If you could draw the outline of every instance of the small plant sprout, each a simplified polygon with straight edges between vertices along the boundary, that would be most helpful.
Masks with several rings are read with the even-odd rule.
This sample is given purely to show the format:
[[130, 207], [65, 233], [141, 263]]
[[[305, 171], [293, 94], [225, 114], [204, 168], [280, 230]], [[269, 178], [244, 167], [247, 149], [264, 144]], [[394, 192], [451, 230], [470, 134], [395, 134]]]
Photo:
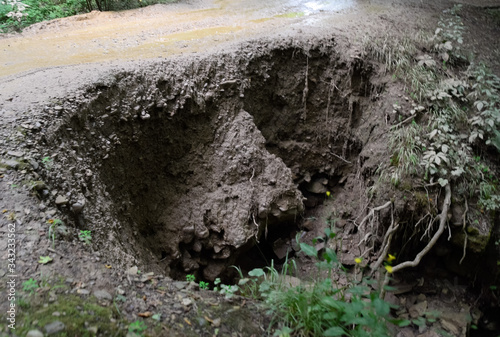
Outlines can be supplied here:
[[44, 167], [44, 168], [49, 169], [53, 168], [52, 167], [53, 160], [52, 159], [50, 156], [47, 156], [42, 158], [42, 163]]
[[388, 254], [387, 261], [390, 262], [394, 261], [396, 258], [394, 255]]
[[48, 256], [40, 256], [39, 261], [38, 259], [38, 263], [43, 264], [47, 264], [52, 261], [52, 258]]
[[190, 274], [186, 275], [186, 281], [189, 282], [194, 282], [196, 278], [195, 277], [193, 274]]
[[31, 294], [39, 287], [36, 280], [35, 280], [31, 278], [30, 279], [22, 283], [23, 288], [22, 288], [24, 292]]
[[386, 265], [385, 268], [388, 273], [392, 273], [393, 271], [393, 267], [389, 265]]
[[326, 197], [329, 198], [331, 197], [331, 192], [330, 191], [326, 191]]
[[146, 324], [142, 321], [136, 320], [129, 325], [128, 330], [131, 333], [142, 335], [142, 334], [147, 328]]
[[204, 290], [208, 290], [209, 288], [209, 284], [208, 282], [200, 281], [199, 286], [200, 289]]
[[357, 257], [356, 259], [355, 257], [355, 263], [357, 264], [361, 264], [362, 260], [362, 258], [361, 257]]
[[92, 239], [91, 235], [91, 231], [89, 230], [80, 230], [79, 237], [80, 241], [84, 242], [84, 244], [90, 245], [91, 243], [91, 239]]

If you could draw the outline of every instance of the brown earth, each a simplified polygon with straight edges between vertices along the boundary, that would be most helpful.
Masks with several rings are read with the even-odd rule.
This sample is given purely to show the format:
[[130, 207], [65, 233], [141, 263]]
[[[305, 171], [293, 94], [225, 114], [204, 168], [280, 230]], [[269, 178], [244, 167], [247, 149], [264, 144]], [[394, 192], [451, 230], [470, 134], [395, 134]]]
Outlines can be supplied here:
[[[0, 41], [0, 95], [2, 167], [0, 210], [5, 210], [2, 220], [2, 281], [9, 277], [7, 235], [14, 224], [16, 231], [16, 281], [19, 298], [23, 282], [33, 277], [42, 287], [29, 299], [39, 315], [21, 307], [16, 331], [1, 325], [5, 335], [24, 336], [31, 328], [43, 331], [52, 320], [65, 322], [62, 334], [92, 335], [127, 334], [120, 316], [134, 323], [140, 313], [160, 313], [159, 322], [146, 317], [152, 335], [218, 335], [264, 336], [270, 320], [256, 302], [240, 298], [230, 300], [180, 281], [192, 273], [197, 280], [233, 282], [235, 274], [229, 266], [235, 264], [246, 270], [265, 265], [267, 259], [283, 260], [283, 252], [293, 254], [297, 232], [308, 242], [335, 221], [339, 232], [339, 255], [347, 268], [369, 248], [360, 244], [367, 235], [380, 236], [392, 213], [382, 210], [378, 227], [357, 228], [369, 209], [394, 199], [394, 215], [404, 218], [415, 205], [402, 203], [403, 195], [388, 189], [371, 198], [365, 191], [373, 185], [378, 164], [389, 159], [387, 148], [389, 127], [398, 121], [392, 113], [394, 101], [410, 106], [401, 83], [385, 75], [380, 64], [365, 58], [364, 41], [388, 35], [395, 37], [434, 31], [441, 11], [454, 5], [451, 1], [400, 1], [284, 2], [277, 3], [256, 1], [192, 1], [116, 13], [94, 13], [34, 25], [19, 35], [4, 36]], [[472, 267], [461, 273], [435, 262], [437, 256], [457, 254], [445, 244], [442, 250], [421, 265], [433, 266], [398, 275], [400, 294], [390, 299], [411, 314], [417, 310], [440, 310], [444, 318], [426, 331], [402, 330], [400, 336], [432, 336], [439, 327], [456, 336], [466, 336], [468, 314], [478, 323], [480, 294], [471, 291]], [[499, 74], [499, 24], [482, 8], [490, 3], [474, 4], [461, 12], [467, 31], [465, 43], [476, 51], [476, 58], [489, 64]], [[70, 294], [98, 304], [90, 309], [79, 304], [76, 314], [60, 307]], [[99, 320], [71, 328], [71, 314], [88, 320], [102, 306], [113, 319]], [[297, 256], [300, 278], [312, 273], [313, 261]], [[93, 243], [87, 246], [77, 238], [81, 230], [91, 230]], [[7, 312], [7, 288], [2, 288], [0, 311]], [[483, 324], [497, 330], [496, 322], [483, 314]], [[41, 255], [54, 258], [47, 266], [36, 262]], [[50, 224], [60, 218], [67, 226]], [[479, 266], [471, 255], [467, 264]], [[366, 256], [367, 262], [375, 258], [374, 251]]]

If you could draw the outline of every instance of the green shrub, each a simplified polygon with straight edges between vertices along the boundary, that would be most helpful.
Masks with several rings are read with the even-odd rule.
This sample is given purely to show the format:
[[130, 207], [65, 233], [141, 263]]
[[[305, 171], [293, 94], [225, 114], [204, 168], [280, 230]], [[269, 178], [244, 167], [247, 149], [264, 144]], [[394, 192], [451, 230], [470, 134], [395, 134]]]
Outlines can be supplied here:
[[[318, 257], [316, 248], [300, 242], [301, 251], [317, 260], [318, 275], [312, 283], [308, 283], [297, 286], [291, 286], [285, 281], [287, 273], [291, 271], [290, 265], [286, 262], [281, 274], [272, 266], [267, 268], [267, 273], [260, 269], [253, 270], [249, 274], [249, 278], [241, 278], [245, 281], [240, 283], [241, 293], [255, 296], [259, 292], [273, 317], [273, 324], [276, 328], [274, 336], [376, 336], [385, 337], [389, 335], [388, 322], [402, 326], [411, 322], [392, 319], [390, 315], [391, 308], [396, 308], [380, 298], [378, 293], [369, 286], [373, 281], [366, 279], [359, 281], [353, 280], [351, 284], [344, 286], [337, 284], [333, 281], [333, 275], [346, 274], [345, 270], [338, 260], [336, 252], [327, 247], [322, 257]], [[327, 229], [327, 237], [334, 238], [335, 234]]]

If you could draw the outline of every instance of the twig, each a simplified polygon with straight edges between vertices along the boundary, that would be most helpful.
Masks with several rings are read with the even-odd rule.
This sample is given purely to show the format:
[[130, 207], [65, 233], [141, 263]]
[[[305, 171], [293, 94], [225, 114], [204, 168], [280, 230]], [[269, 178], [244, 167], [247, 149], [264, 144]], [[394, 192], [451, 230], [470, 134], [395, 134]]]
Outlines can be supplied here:
[[253, 179], [255, 173], [255, 169], [253, 167], [252, 169], [252, 175], [249, 180], [250, 183], [252, 183], [252, 179]]
[[393, 129], [397, 128], [402, 125], [414, 118], [415, 118], [416, 115], [415, 114], [411, 116], [399, 123], [393, 126], [391, 126], [391, 129]]
[[61, 257], [65, 257], [63, 256], [65, 255], [57, 251], [56, 250], [49, 247], [49, 248], [46, 249], [51, 252], [61, 256]]
[[349, 164], [353, 164], [349, 161], [348, 161], [340, 156], [336, 154], [331, 151], [330, 152], [331, 154], [341, 160]]

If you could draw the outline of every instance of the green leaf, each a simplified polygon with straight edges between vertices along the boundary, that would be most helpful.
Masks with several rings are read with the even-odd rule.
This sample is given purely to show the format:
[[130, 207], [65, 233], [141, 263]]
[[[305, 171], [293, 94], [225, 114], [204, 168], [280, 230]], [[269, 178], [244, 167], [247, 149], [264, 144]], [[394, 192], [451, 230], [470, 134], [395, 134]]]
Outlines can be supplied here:
[[302, 252], [309, 256], [312, 256], [317, 258], [317, 250], [313, 247], [309, 245], [304, 243], [300, 243], [300, 247]]
[[331, 337], [334, 336], [341, 336], [345, 334], [345, 332], [343, 328], [339, 327], [331, 327], [324, 332], [323, 336]]
[[330, 228], [326, 228], [325, 231], [326, 236], [331, 239], [335, 238], [336, 235]]
[[39, 257], [38, 263], [42, 264], [46, 264], [52, 261], [53, 259], [48, 256], [40, 256], [40, 259]]
[[265, 275], [265, 273], [263, 269], [259, 268], [256, 268], [252, 270], [248, 273], [249, 276], [254, 277], [260, 277]]
[[244, 285], [250, 281], [250, 279], [246, 278], [242, 278], [244, 279], [240, 279], [238, 283], [239, 286], [240, 284], [240, 286]]
[[161, 319], [161, 314], [157, 314], [159, 313], [155, 314], [152, 316], [152, 319], [157, 320], [155, 321], [160, 321]]
[[438, 182], [442, 187], [444, 187], [448, 184], [448, 180], [446, 179], [440, 178], [439, 177]]
[[409, 320], [393, 320], [395, 321], [390, 321], [394, 324], [400, 327], [405, 327], [411, 324], [411, 321]]

